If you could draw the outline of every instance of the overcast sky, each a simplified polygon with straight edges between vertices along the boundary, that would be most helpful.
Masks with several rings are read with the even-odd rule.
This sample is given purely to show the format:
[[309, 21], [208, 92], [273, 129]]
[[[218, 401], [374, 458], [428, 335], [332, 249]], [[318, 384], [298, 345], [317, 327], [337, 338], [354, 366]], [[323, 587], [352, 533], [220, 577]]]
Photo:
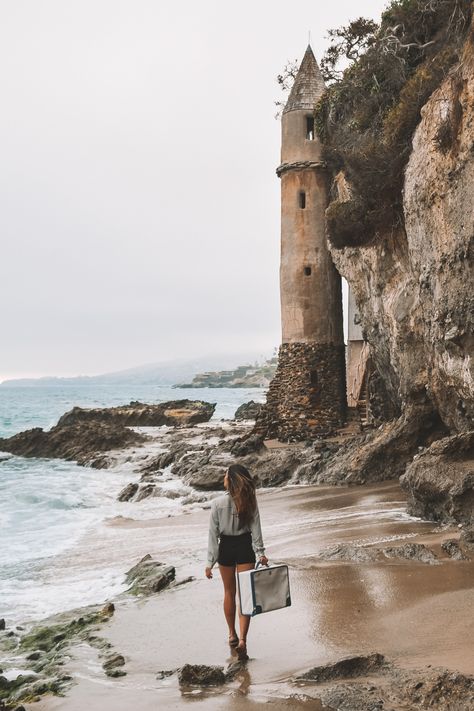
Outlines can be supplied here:
[[326, 31], [362, 14], [377, 19], [386, 2], [374, 0], [320, 2], [268, 0], [231, 2], [212, 0], [169, 2], [158, 0], [3, 0], [0, 15], [0, 139], [1, 331], [0, 378], [48, 374], [94, 374], [172, 358], [233, 351], [270, 353], [280, 340], [278, 277], [279, 259], [279, 182], [274, 171], [279, 161], [280, 123], [273, 118], [279, 91], [275, 78], [288, 59], [302, 58], [311, 30], [312, 44], [318, 60], [327, 46]]

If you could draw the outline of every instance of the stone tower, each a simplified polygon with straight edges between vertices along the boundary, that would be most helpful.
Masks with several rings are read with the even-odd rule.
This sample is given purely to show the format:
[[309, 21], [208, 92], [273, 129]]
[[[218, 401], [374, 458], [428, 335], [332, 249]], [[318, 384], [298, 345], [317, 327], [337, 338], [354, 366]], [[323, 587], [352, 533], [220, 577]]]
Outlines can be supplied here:
[[326, 88], [312, 49], [308, 46], [283, 112], [282, 127], [281, 163], [277, 170], [281, 183], [281, 255], [280, 280], [282, 336], [277, 373], [269, 388], [266, 406], [255, 428], [266, 436], [284, 441], [307, 439], [326, 434], [344, 422], [346, 403], [345, 368], [341, 283], [327, 247], [325, 233], [325, 210], [327, 206], [329, 181], [322, 155], [321, 145], [315, 134], [314, 107]]

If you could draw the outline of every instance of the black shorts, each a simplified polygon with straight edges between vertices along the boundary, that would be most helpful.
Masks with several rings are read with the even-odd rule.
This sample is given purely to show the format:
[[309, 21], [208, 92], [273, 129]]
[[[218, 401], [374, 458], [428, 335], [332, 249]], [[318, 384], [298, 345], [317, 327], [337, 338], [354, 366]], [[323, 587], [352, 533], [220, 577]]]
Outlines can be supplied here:
[[252, 537], [250, 531], [239, 535], [231, 536], [220, 534], [218, 554], [218, 564], [225, 566], [234, 566], [237, 564], [249, 563], [254, 564], [256, 560], [255, 553], [252, 546]]

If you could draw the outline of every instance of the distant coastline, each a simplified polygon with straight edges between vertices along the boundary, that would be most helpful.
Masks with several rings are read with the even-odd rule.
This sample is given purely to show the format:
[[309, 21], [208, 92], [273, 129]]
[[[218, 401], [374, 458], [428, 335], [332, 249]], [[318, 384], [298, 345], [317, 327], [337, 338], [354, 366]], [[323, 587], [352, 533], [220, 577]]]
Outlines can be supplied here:
[[196, 375], [191, 382], [176, 385], [173, 387], [180, 388], [190, 389], [199, 388], [242, 388], [257, 387], [264, 388], [268, 387], [275, 374], [277, 365], [277, 357], [273, 357], [260, 364], [256, 363], [252, 365], [243, 365], [231, 370], [213, 371], [204, 372]]

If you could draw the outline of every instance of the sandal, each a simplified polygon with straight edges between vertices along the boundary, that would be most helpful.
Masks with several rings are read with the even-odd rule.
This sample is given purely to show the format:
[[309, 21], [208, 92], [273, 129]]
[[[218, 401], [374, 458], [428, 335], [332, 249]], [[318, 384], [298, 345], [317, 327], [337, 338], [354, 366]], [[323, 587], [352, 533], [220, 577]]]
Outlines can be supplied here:
[[237, 656], [239, 661], [245, 661], [249, 659], [247, 652], [246, 641], [244, 640], [239, 640], [238, 644], [236, 648]]
[[236, 634], [229, 636], [228, 641], [229, 646], [235, 648], [239, 644], [239, 640]]

